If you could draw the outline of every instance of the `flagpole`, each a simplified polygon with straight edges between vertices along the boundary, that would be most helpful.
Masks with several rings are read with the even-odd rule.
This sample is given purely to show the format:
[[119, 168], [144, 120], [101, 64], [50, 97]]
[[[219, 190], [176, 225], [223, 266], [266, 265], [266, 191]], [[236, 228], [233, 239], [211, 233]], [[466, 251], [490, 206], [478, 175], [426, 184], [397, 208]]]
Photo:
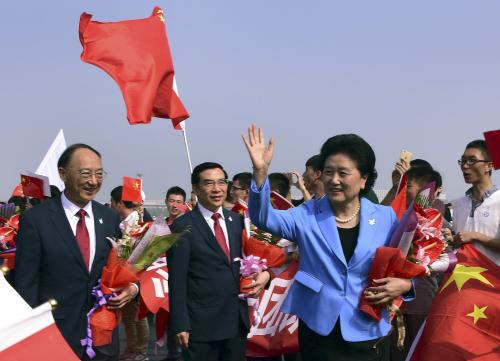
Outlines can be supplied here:
[[189, 168], [190, 170], [190, 174], [192, 174], [193, 169], [191, 160], [189, 148], [188, 144], [186, 131], [185, 124], [183, 124], [182, 129], [184, 140], [186, 152], [187, 157], [188, 161]]

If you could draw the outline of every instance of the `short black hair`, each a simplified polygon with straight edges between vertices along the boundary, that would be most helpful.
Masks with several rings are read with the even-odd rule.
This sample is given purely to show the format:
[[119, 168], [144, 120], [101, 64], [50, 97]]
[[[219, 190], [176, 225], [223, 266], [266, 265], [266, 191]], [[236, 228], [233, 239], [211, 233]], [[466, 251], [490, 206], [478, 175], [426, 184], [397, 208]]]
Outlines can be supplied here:
[[311, 157], [307, 160], [305, 164], [306, 168], [309, 167], [311, 167], [314, 171], [318, 171], [321, 170], [320, 158], [320, 154], [318, 154]]
[[72, 156], [75, 151], [79, 149], [87, 149], [92, 151], [93, 152], [101, 159], [101, 154], [96, 150], [92, 147], [86, 144], [81, 143], [77, 143], [72, 145], [65, 149], [65, 150], [59, 158], [57, 165], [58, 168], [64, 168], [70, 163], [71, 159]]
[[233, 180], [232, 178], [233, 183], [238, 180], [242, 188], [246, 189], [250, 189], [252, 174], [249, 172], [242, 172], [233, 176]]
[[442, 178], [439, 172], [431, 168], [427, 167], [423, 167], [417, 166], [419, 167], [411, 167], [406, 173], [408, 181], [413, 180], [419, 182], [424, 182], [426, 183], [435, 182], [436, 188], [442, 187]]
[[166, 197], [165, 196], [166, 200], [170, 195], [179, 195], [183, 197], [183, 201], [187, 200], [186, 199], [186, 193], [181, 187], [177, 186], [173, 186], [167, 190]]
[[268, 177], [271, 189], [275, 188], [280, 195], [286, 198], [290, 191], [290, 183], [288, 177], [282, 173], [272, 173], [268, 175]]
[[16, 207], [19, 207], [19, 210], [23, 213], [26, 209], [28, 203], [28, 199], [26, 197], [22, 196], [13, 196], [9, 198], [8, 203], [12, 203], [15, 204]]
[[51, 198], [59, 198], [61, 193], [60, 189], [56, 186], [54, 185], [50, 185], [50, 188]]
[[410, 167], [426, 167], [432, 169], [433, 169], [432, 165], [427, 161], [422, 159], [414, 159], [410, 161]]
[[375, 168], [376, 159], [375, 154], [371, 146], [361, 137], [355, 134], [340, 134], [327, 139], [321, 148], [320, 155], [320, 170], [323, 172], [326, 160], [331, 156], [338, 154], [345, 154], [354, 161], [361, 175], [367, 177], [365, 188], [360, 190], [360, 195], [367, 195], [374, 185], [377, 177], [377, 172]]
[[472, 148], [480, 150], [482, 154], [485, 159], [483, 160], [489, 161], [490, 159], [490, 155], [488, 150], [487, 145], [485, 140], [482, 140], [478, 139], [480, 140], [475, 140], [467, 144], [466, 149]]
[[192, 173], [191, 176], [191, 184], [193, 185], [197, 185], [200, 181], [200, 174], [204, 171], [210, 169], [221, 169], [223, 172], [226, 179], [228, 178], [227, 173], [221, 165], [217, 163], [213, 162], [205, 162], [198, 165], [194, 168]]
[[123, 186], [116, 186], [111, 192], [111, 197], [116, 203], [123, 202], [124, 206], [128, 209], [132, 209], [137, 207], [137, 204], [131, 201], [128, 201], [122, 200]]

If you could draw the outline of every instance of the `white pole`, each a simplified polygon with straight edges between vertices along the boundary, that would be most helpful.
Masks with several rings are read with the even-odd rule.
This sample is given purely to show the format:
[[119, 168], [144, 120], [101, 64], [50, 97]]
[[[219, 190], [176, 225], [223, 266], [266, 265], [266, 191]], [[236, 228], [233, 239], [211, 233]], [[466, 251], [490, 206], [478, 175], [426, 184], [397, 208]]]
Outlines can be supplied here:
[[188, 144], [187, 137], [186, 133], [185, 124], [183, 124], [182, 130], [184, 138], [185, 147], [186, 149], [186, 153], [188, 161], [190, 172], [191, 175], [193, 170], [192, 165]]

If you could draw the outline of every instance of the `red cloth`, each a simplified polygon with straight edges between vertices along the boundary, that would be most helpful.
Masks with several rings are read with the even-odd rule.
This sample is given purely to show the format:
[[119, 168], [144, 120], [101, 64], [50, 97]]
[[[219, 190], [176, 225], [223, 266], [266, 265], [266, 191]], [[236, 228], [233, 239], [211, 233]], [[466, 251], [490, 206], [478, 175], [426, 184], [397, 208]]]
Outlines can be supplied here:
[[490, 159], [493, 163], [494, 169], [500, 169], [500, 130], [496, 130], [492, 131], [484, 132], [484, 135], [490, 157]]
[[500, 268], [486, 256], [476, 250], [472, 244], [467, 244], [457, 254], [458, 262], [452, 273], [447, 275], [443, 281], [442, 286], [434, 299], [426, 321], [425, 327], [410, 361], [440, 361], [444, 360], [465, 361], [499, 361], [500, 349], [500, 299], [499, 295], [500, 281]]
[[394, 199], [391, 204], [391, 206], [395, 212], [398, 219], [399, 220], [401, 219], [407, 208], [406, 187], [407, 189], [407, 175], [403, 173], [400, 183], [398, 187], [397, 193]]
[[165, 21], [163, 12], [159, 7], [155, 7], [151, 16], [147, 18], [106, 23], [102, 22], [91, 21], [92, 14], [83, 13], [80, 18], [79, 34], [83, 50], [80, 58], [85, 62], [96, 65], [108, 73], [119, 85], [127, 107], [127, 116], [130, 124], [143, 124], [150, 123], [152, 116], [172, 119], [173, 124], [176, 128], [182, 120], [187, 119], [189, 115], [179, 98], [174, 89], [174, 69], [165, 27]]
[[214, 221], [214, 231], [216, 239], [219, 245], [225, 254], [229, 262], [230, 262], [230, 255], [228, 247], [226, 241], [224, 233], [221, 226], [218, 220], [222, 217], [219, 213], [215, 213], [211, 216]]
[[246, 231], [242, 231], [242, 241], [243, 251], [245, 255], [251, 255], [259, 257], [267, 260], [267, 268], [279, 267], [285, 264], [286, 260], [285, 256], [284, 249], [277, 246], [272, 245], [266, 242], [257, 240], [247, 235]]
[[80, 217], [76, 229], [76, 237], [78, 245], [82, 254], [83, 259], [87, 270], [89, 270], [90, 250], [90, 239], [88, 230], [85, 222], [85, 218], [87, 214], [85, 210], [80, 209], [77, 214]]
[[142, 180], [139, 178], [135, 178], [123, 176], [122, 201], [129, 201], [137, 203], [142, 203], [142, 197], [141, 193], [142, 187]]
[[[379, 247], [376, 251], [369, 275], [369, 280], [379, 279], [389, 277], [405, 278], [408, 279], [420, 276], [424, 276], [426, 274], [426, 270], [424, 267], [408, 261], [402, 253], [400, 249], [391, 247]], [[368, 314], [374, 319], [378, 321], [381, 319], [381, 307], [369, 304], [362, 293], [359, 306], [360, 310]], [[376, 284], [371, 283], [370, 286], [375, 286]]]
[[23, 188], [21, 183], [17, 184], [13, 191], [11, 195], [11, 197], [15, 196], [19, 196], [24, 197]]
[[[104, 294], [112, 294], [111, 288], [124, 288], [132, 283], [136, 283], [138, 279], [132, 266], [122, 259], [118, 258], [116, 249], [112, 249], [109, 254], [107, 264], [103, 268], [101, 276], [101, 289]], [[117, 327], [120, 321], [120, 315], [118, 311], [108, 309], [105, 305], [96, 310], [90, 319], [90, 323], [92, 332], [93, 346], [101, 346], [111, 343], [112, 339], [112, 330]]]
[[55, 323], [52, 324], [34, 333], [0, 352], [0, 360], [30, 361], [35, 360], [68, 361], [78, 361], [79, 359], [64, 339]]

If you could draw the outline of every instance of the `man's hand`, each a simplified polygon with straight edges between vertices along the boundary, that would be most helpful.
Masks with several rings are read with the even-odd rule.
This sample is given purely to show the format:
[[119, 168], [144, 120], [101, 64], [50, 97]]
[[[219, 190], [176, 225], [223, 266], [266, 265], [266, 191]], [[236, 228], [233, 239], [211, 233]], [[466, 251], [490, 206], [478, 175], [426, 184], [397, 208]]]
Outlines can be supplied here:
[[178, 345], [185, 350], [188, 349], [189, 343], [189, 332], [181, 332], [176, 335]]
[[112, 297], [108, 299], [108, 309], [117, 309], [121, 308], [136, 296], [138, 292], [137, 285], [131, 284], [121, 289], [110, 289], [118, 294], [116, 297]]
[[252, 297], [257, 295], [263, 290], [270, 279], [270, 275], [268, 271], [264, 271], [257, 274], [258, 273], [256, 273], [249, 277], [253, 278], [253, 282], [249, 285], [243, 287], [243, 289], [249, 289], [248, 296]]
[[382, 305], [389, 304], [396, 298], [409, 291], [412, 287], [412, 283], [410, 279], [397, 278], [390, 277], [380, 279], [372, 281], [380, 286], [370, 287], [365, 290], [365, 297], [371, 304], [376, 305]]

